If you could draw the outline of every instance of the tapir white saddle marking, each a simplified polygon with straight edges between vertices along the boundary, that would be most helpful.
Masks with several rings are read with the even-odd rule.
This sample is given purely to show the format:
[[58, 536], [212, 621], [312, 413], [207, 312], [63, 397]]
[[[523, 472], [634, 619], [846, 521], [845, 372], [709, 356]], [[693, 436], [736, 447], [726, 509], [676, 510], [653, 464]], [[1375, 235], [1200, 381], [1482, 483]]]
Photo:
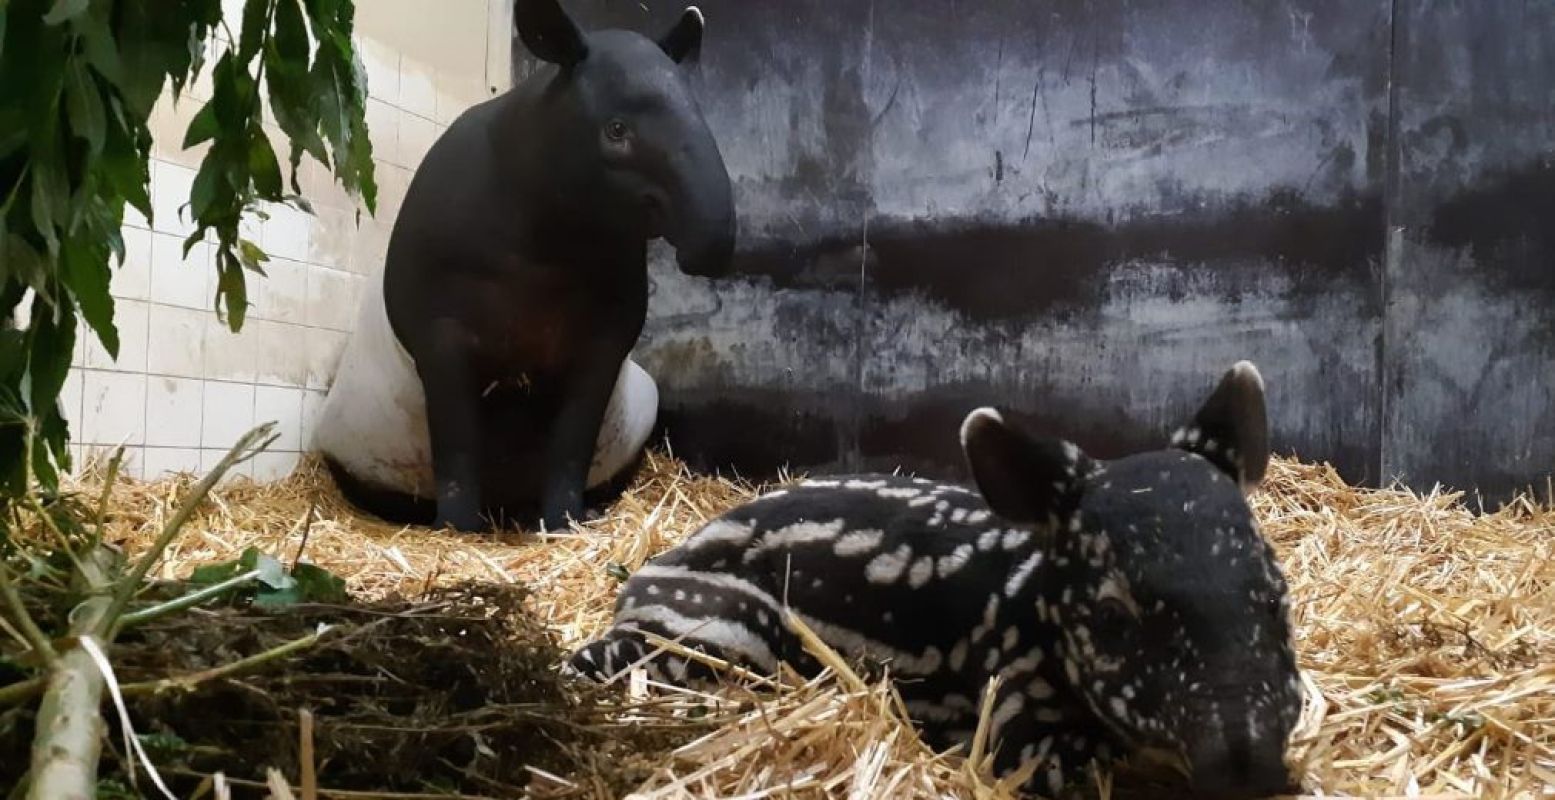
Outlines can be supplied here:
[[[345, 348], [314, 433], [312, 445], [358, 479], [383, 488], [427, 499], [436, 497], [424, 391], [411, 356], [395, 336], [387, 318], [381, 272], [368, 281], [355, 329]], [[656, 419], [659, 397], [654, 379], [629, 357], [623, 361], [600, 427], [586, 486], [597, 487], [619, 474], [643, 450]]]

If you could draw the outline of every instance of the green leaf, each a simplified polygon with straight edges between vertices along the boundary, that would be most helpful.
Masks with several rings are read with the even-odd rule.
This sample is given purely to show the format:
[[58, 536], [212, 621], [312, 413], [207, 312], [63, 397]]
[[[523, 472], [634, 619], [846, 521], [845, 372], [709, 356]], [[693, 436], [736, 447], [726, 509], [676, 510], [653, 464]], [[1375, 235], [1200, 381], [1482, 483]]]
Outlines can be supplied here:
[[[185, 754], [192, 750], [190, 744], [174, 733], [166, 732], [152, 732], [154, 733], [137, 734], [137, 738], [141, 743], [150, 758], [159, 763], [172, 760]], [[138, 797], [138, 793], [132, 796]]]
[[350, 132], [350, 123], [343, 95], [342, 64], [334, 47], [326, 43], [320, 45], [317, 59], [309, 76], [318, 113], [319, 124], [332, 147], [338, 160], [348, 148], [347, 138]]
[[244, 268], [265, 275], [262, 265], [269, 260], [269, 256], [257, 245], [249, 240], [240, 238], [238, 243], [239, 249], [239, 258]]
[[83, 317], [96, 334], [107, 353], [116, 360], [120, 345], [118, 334], [113, 321], [114, 302], [110, 293], [111, 271], [108, 262], [106, 243], [93, 236], [69, 239], [62, 245], [62, 260], [64, 268], [64, 281], [74, 295]]
[[217, 316], [226, 322], [233, 333], [239, 333], [246, 318], [246, 311], [249, 305], [246, 296], [246, 288], [242, 265], [232, 253], [224, 249], [217, 255], [220, 262], [217, 295]]
[[122, 205], [117, 212], [112, 225], [108, 227], [104, 235], [115, 263], [121, 265], [123, 264], [126, 256], [121, 227], [118, 220], [122, 215]]
[[294, 568], [288, 587], [259, 591], [255, 596], [253, 602], [256, 607], [277, 608], [304, 603], [340, 603], [347, 599], [344, 581], [326, 570], [310, 564], [300, 563]]
[[[377, 187], [375, 177], [375, 165], [370, 137], [362, 114], [358, 112], [352, 122], [352, 136], [347, 158], [338, 160], [344, 163], [337, 163], [337, 172], [344, 170], [353, 175], [356, 186], [369, 212], [376, 213]], [[344, 184], [350, 189], [352, 181], [343, 177]]]
[[193, 182], [189, 201], [192, 217], [195, 221], [203, 223], [205, 216], [215, 202], [224, 187], [225, 162], [223, 158], [225, 148], [218, 146], [210, 149], [204, 158]]
[[96, 84], [83, 62], [72, 61], [66, 83], [65, 100], [68, 118], [74, 135], [88, 142], [91, 155], [95, 157], [103, 151], [106, 133], [106, 116]]
[[75, 316], [71, 313], [52, 314], [52, 305], [41, 296], [35, 297], [31, 313], [31, 344], [27, 371], [31, 386], [28, 402], [34, 413], [47, 419], [47, 415], [39, 412], [56, 407], [56, 399], [62, 388], [73, 356], [75, 340]]
[[34, 448], [33, 470], [35, 478], [40, 486], [47, 492], [57, 491], [58, 475], [55, 465], [68, 469], [71, 463], [68, 448], [68, 425], [59, 412], [57, 391], [46, 401], [42, 401], [42, 411], [37, 414], [39, 439], [43, 446]]
[[305, 0], [309, 17], [317, 25], [334, 24], [340, 22], [348, 22], [351, 14], [351, 6], [349, 2], [344, 2], [344, 8], [341, 8], [341, 0]]
[[306, 152], [322, 163], [329, 164], [323, 141], [318, 135], [315, 109], [317, 100], [309, 77], [308, 44], [306, 28], [296, 0], [277, 0], [275, 34], [267, 45], [264, 57], [265, 76], [272, 111], [277, 123], [292, 142], [290, 161], [294, 176], [302, 151]]
[[239, 560], [235, 560], [213, 564], [203, 565], [194, 569], [187, 580], [190, 583], [198, 585], [213, 585], [235, 577], [247, 571], [241, 565]]
[[250, 134], [248, 156], [248, 166], [255, 188], [261, 196], [267, 199], [274, 199], [280, 196], [282, 189], [282, 179], [279, 165], [268, 138], [262, 130], [253, 130]]
[[216, 116], [216, 101], [212, 100], [203, 105], [191, 121], [182, 143], [183, 149], [189, 149], [214, 138], [221, 133], [221, 128]]
[[32, 192], [30, 208], [33, 223], [36, 230], [45, 240], [50, 255], [57, 255], [59, 244], [55, 227], [55, 207], [62, 206], [65, 198], [60, 195], [65, 190], [52, 179], [54, 163], [48, 154], [36, 154], [30, 179]]
[[38, 296], [47, 299], [52, 305], [52, 294], [49, 290], [49, 265], [44, 259], [23, 237], [13, 233], [7, 235], [5, 240], [6, 260], [6, 269], [18, 282], [32, 289]]
[[198, 26], [192, 24], [184, 3], [172, 6], [152, 0], [116, 3], [118, 19], [115, 31], [124, 74], [118, 86], [134, 116], [143, 123], [160, 95], [171, 74], [179, 77], [180, 85], [192, 61], [187, 41]]
[[0, 159], [7, 158], [24, 147], [27, 143], [27, 131], [25, 126], [21, 121], [22, 114], [20, 109], [14, 108], [0, 108]]
[[219, 129], [234, 133], [246, 130], [253, 111], [245, 96], [245, 79], [251, 80], [247, 74], [237, 66], [232, 53], [228, 51], [218, 61], [212, 71], [212, 97], [211, 104]]
[[56, 0], [52, 8], [43, 18], [43, 22], [48, 25], [57, 25], [80, 14], [87, 9], [90, 0]]
[[259, 53], [266, 37], [265, 24], [270, 15], [272, 0], [247, 0], [244, 6], [240, 36], [240, 47], [238, 59], [245, 66], [250, 64], [255, 55]]
[[113, 12], [111, 4], [101, 3], [92, 8], [92, 13], [77, 19], [74, 24], [76, 32], [81, 36], [82, 52], [88, 64], [110, 83], [119, 84], [123, 75], [123, 69], [110, 18]]
[[289, 62], [305, 69], [308, 62], [308, 39], [305, 21], [298, 0], [276, 0], [273, 40], [278, 54]]
[[121, 118], [117, 118], [109, 126], [103, 155], [98, 162], [98, 168], [107, 187], [116, 193], [148, 219], [153, 219], [149, 193], [149, 177], [146, 154], [141, 151], [137, 143], [136, 131]]
[[320, 567], [306, 563], [298, 563], [292, 573], [307, 602], [326, 603], [338, 603], [347, 599], [346, 585], [343, 579]]

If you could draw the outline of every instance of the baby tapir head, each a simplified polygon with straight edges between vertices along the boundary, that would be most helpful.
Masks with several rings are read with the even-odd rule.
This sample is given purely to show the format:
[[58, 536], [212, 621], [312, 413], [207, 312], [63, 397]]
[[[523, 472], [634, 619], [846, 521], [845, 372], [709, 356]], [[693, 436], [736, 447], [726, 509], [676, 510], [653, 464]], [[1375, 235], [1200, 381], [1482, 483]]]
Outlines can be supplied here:
[[962, 442], [978, 487], [992, 509], [1013, 522], [1050, 528], [1036, 615], [1060, 631], [1058, 649], [1069, 684], [1107, 728], [1132, 749], [1171, 751], [1186, 760], [1196, 789], [1209, 796], [1252, 797], [1280, 792], [1290, 784], [1282, 756], [1300, 707], [1299, 681], [1290, 639], [1285, 582], [1243, 496], [1263, 478], [1268, 456], [1263, 383], [1255, 367], [1245, 361], [1231, 368], [1192, 421], [1173, 434], [1171, 447], [1105, 462], [1091, 458], [1070, 442], [1036, 438], [1014, 428], [995, 409], [974, 410], [962, 425]]

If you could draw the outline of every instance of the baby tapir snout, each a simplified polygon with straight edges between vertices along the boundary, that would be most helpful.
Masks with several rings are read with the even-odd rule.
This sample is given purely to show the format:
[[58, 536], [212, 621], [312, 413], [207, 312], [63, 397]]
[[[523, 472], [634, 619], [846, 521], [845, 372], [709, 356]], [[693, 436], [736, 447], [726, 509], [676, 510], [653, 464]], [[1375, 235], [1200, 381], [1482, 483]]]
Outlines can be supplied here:
[[1192, 784], [1198, 796], [1220, 800], [1250, 800], [1294, 792], [1294, 782], [1284, 760], [1283, 740], [1267, 739], [1255, 741], [1233, 735], [1226, 738], [1206, 735], [1204, 742], [1190, 757], [1193, 773]]
[[1283, 756], [1303, 702], [1294, 663], [1280, 663], [1278, 673], [1250, 686], [1243, 682], [1228, 691], [1199, 691], [1183, 729], [1194, 734], [1185, 738], [1183, 750], [1194, 787], [1200, 795], [1228, 800], [1298, 793], [1297, 781]]
[[1252, 688], [1238, 686], [1230, 691], [1204, 691], [1194, 704], [1182, 729], [1193, 732], [1185, 741], [1184, 752], [1196, 795], [1221, 800], [1249, 800], [1283, 794], [1299, 793], [1299, 786], [1285, 759], [1286, 746], [1297, 719], [1300, 697], [1292, 666], [1290, 676], [1280, 675], [1281, 683], [1262, 681]]

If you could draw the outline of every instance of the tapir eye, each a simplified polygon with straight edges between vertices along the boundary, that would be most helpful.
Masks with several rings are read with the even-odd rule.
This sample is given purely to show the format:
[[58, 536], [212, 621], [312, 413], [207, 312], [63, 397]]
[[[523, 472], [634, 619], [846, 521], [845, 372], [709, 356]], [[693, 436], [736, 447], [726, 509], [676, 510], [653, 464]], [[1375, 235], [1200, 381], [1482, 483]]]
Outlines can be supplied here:
[[1096, 614], [1109, 623], [1113, 622], [1122, 625], [1138, 619], [1140, 615], [1140, 609], [1121, 578], [1115, 576], [1102, 580], [1096, 595]]
[[1137, 618], [1132, 609], [1120, 599], [1112, 597], [1101, 598], [1095, 608], [1095, 612], [1098, 624], [1104, 627], [1116, 629], [1131, 625]]
[[614, 142], [619, 142], [625, 140], [629, 132], [627, 125], [622, 121], [618, 119], [613, 119], [605, 124], [604, 132], [607, 138]]

